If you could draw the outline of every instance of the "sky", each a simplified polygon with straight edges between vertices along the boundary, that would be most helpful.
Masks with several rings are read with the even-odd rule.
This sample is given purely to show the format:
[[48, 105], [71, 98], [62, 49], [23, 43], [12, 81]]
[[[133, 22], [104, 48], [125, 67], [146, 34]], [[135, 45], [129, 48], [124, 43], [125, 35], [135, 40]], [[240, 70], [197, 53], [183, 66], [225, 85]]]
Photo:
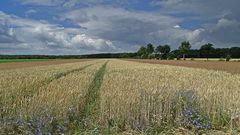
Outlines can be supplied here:
[[151, 43], [155, 46], [160, 45], [169, 44], [172, 49], [177, 49], [182, 41], [189, 41], [194, 49], [198, 49], [202, 45], [208, 43], [213, 43], [215, 48], [230, 47], [240, 47], [240, 0], [2, 0], [0, 3], [0, 54], [26, 54], [69, 55], [100, 53], [134, 52], [141, 46]]

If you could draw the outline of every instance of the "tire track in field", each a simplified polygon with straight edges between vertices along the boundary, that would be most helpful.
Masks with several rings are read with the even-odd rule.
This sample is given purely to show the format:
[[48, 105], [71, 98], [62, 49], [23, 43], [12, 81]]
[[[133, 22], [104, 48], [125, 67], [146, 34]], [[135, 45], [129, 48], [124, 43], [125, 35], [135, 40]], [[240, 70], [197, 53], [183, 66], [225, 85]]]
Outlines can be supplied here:
[[[17, 95], [17, 94], [11, 97], [10, 103], [8, 104], [15, 104], [16, 108], [17, 107], [24, 105], [24, 103], [25, 103], [32, 98], [34, 94], [39, 93], [40, 88], [49, 84], [55, 80], [59, 79], [73, 73], [81, 71], [97, 63], [99, 62], [97, 62], [92, 64], [91, 64], [75, 69], [70, 70], [68, 71], [55, 74], [54, 76], [47, 79], [38, 84], [39, 85], [34, 84], [25, 88], [24, 89], [22, 93], [20, 94], [22, 95]], [[17, 98], [18, 98], [18, 100], [14, 100]], [[0, 109], [1, 111], [1, 106]], [[16, 111], [18, 110], [13, 110]]]
[[[77, 72], [79, 72], [93, 65], [94, 64], [91, 64], [84, 66], [80, 68], [75, 69], [68, 71], [55, 74], [54, 76], [46, 80], [39, 84], [41, 85], [37, 86], [38, 87], [33, 89], [39, 89], [39, 88], [49, 84], [55, 80], [57, 80], [70, 74]], [[28, 94], [24, 95], [24, 98], [28, 98], [27, 97], [32, 95], [33, 94], [35, 94], [33, 93], [31, 94]], [[37, 92], [39, 91], [34, 91]]]
[[95, 123], [94, 118], [98, 113], [99, 107], [100, 94], [100, 90], [105, 73], [106, 67], [108, 62], [109, 61], [105, 62], [103, 66], [97, 71], [94, 78], [89, 87], [86, 95], [85, 96], [85, 100], [82, 112], [81, 114], [82, 114], [83, 130], [86, 129], [88, 129], [90, 125]]

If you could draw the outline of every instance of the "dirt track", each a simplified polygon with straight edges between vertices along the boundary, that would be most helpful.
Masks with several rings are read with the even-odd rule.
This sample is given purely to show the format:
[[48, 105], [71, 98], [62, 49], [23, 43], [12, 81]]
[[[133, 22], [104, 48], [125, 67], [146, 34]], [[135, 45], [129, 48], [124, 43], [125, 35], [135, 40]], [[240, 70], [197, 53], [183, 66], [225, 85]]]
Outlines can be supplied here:
[[55, 65], [60, 64], [71, 63], [78, 62], [87, 61], [87, 59], [72, 59], [68, 60], [54, 60], [46, 61], [30, 62], [21, 62], [5, 63], [1, 63], [0, 66], [0, 70], [4, 70], [15, 69], [22, 68], [31, 67], [40, 66]]
[[127, 60], [140, 62], [144, 63], [159, 64], [171, 65], [176, 66], [190, 67], [197, 68], [202, 68], [211, 70], [224, 71], [234, 74], [239, 74], [240, 72], [240, 62], [231, 62], [213, 61], [181, 61], [171, 60], [173, 61], [167, 60], [149, 60], [133, 59], [129, 59]]

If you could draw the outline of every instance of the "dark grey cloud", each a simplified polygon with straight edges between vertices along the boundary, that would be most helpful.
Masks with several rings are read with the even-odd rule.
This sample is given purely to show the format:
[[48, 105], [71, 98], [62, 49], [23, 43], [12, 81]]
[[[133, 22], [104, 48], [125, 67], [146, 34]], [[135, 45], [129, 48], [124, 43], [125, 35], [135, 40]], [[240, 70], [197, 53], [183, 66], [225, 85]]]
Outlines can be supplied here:
[[151, 4], [156, 7], [160, 7], [162, 8], [158, 11], [160, 12], [164, 12], [166, 14], [180, 14], [179, 18], [180, 16], [181, 18], [181, 14], [191, 14], [191, 17], [186, 18], [192, 20], [202, 22], [200, 26], [198, 27], [204, 29], [199, 36], [199, 40], [209, 42], [213, 42], [219, 47], [240, 46], [240, 42], [238, 37], [240, 29], [239, 25], [240, 23], [240, 11], [239, 4], [240, 6], [240, 1], [236, 0], [212, 0], [208, 1], [196, 0], [154, 0]]
[[12, 35], [12, 29], [6, 29], [6, 26], [0, 24], [0, 42], [3, 43], [17, 43], [18, 41], [14, 35]]
[[219, 19], [216, 24], [211, 24], [210, 26], [206, 26], [205, 29], [205, 31], [198, 37], [201, 37], [202, 40], [205, 40], [210, 42], [214, 42], [217, 46], [218, 47], [229, 47], [236, 46], [240, 47], [240, 38], [236, 35], [240, 35], [240, 22], [236, 20], [230, 20], [223, 17], [224, 18]]
[[154, 44], [167, 43], [171, 44], [176, 48], [178, 44], [176, 43], [185, 40], [189, 40], [194, 41], [197, 36], [203, 30], [186, 30], [179, 27], [175, 27], [183, 20], [181, 18], [177, 18], [170, 16], [153, 12], [127, 10], [123, 8], [114, 8], [110, 6], [98, 6], [96, 7], [86, 8], [78, 10], [74, 10], [65, 14], [64, 17], [65, 19], [69, 19], [82, 26], [87, 28], [86, 33], [107, 39], [108, 39], [114, 42], [121, 42], [121, 46], [118, 46], [124, 50], [130, 50], [132, 45], [132, 51], [138, 46], [143, 45], [149, 42], [153, 42]]
[[[157, 44], [164, 43], [171, 44], [175, 49], [182, 40], [189, 40], [193, 45], [193, 47], [198, 48], [203, 44], [207, 42], [211, 42], [215, 44], [216, 47], [223, 47], [240, 46], [239, 38], [235, 35], [238, 35], [240, 30], [239, 25], [240, 10], [237, 5], [239, 5], [240, 1], [234, 0], [229, 1], [221, 0], [208, 1], [184, 0], [152, 0], [151, 5], [157, 9], [153, 11], [145, 11], [127, 10], [123, 8], [119, 8], [108, 6], [96, 6], [79, 10], [74, 10], [67, 13], [67, 18], [72, 20], [76, 23], [87, 28], [88, 29], [88, 33], [114, 41], [122, 42], [122, 45], [138, 45], [145, 44], [148, 42], [152, 42]], [[187, 23], [191, 23], [191, 21], [200, 21], [199, 26], [192, 29], [181, 27], [181, 24]], [[233, 23], [220, 25], [218, 24], [223, 20], [226, 20]], [[184, 16], [188, 14], [188, 18]]]
[[165, 12], [180, 13], [178, 12], [185, 13], [193, 13], [197, 15], [205, 15], [218, 17], [224, 15], [228, 14], [232, 14], [239, 15], [240, 13], [236, 11], [240, 11], [239, 7], [240, 1], [236, 0], [227, 0], [229, 1], [223, 0], [210, 0], [206, 1], [200, 0], [154, 0], [151, 2], [153, 6], [161, 6], [161, 10]]
[[5, 20], [1, 17], [3, 17], [3, 13], [2, 15], [0, 11], [0, 42], [3, 43], [15, 43], [19, 42], [16, 37], [14, 33], [13, 28], [10, 27], [12, 26], [8, 26], [8, 24], [7, 20]]

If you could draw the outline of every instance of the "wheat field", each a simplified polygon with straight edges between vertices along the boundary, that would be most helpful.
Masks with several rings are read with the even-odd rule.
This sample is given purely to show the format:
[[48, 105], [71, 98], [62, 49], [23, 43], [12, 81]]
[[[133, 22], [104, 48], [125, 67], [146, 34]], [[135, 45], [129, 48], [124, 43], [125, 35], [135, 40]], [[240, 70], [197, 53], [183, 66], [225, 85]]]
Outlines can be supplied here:
[[240, 74], [232, 74], [222, 71], [216, 71], [203, 69], [174, 66], [141, 63], [114, 59], [108, 60], [95, 60], [57, 65], [42, 66], [0, 71], [0, 134], [240, 134]]

